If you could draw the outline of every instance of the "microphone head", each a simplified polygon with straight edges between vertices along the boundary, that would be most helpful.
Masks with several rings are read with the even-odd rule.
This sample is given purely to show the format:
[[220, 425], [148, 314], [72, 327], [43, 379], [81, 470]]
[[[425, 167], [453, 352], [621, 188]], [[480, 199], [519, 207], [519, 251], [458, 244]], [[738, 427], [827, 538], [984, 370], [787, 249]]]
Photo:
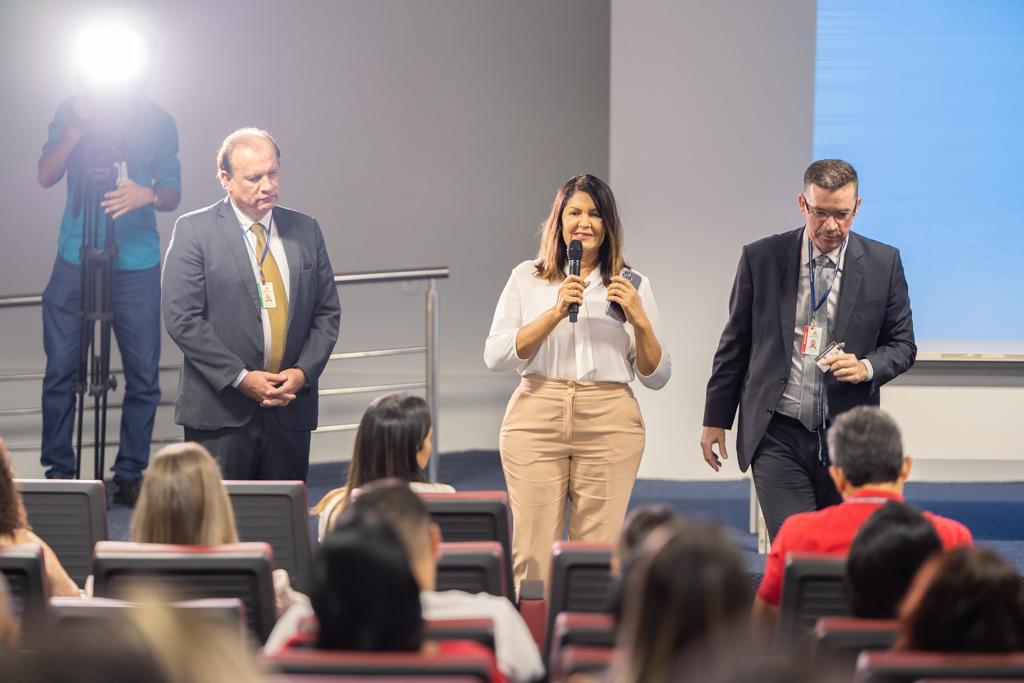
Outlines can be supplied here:
[[567, 256], [569, 260], [581, 260], [583, 250], [581, 241], [575, 239], [571, 240], [567, 248]]

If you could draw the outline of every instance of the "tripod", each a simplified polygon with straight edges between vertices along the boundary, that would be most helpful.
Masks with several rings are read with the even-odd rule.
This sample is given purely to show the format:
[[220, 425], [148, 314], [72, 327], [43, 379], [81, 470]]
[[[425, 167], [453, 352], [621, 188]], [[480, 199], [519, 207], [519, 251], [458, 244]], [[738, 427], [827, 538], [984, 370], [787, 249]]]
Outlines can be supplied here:
[[111, 334], [113, 319], [112, 291], [113, 285], [113, 266], [117, 251], [114, 230], [114, 220], [102, 210], [100, 203], [104, 194], [116, 187], [118, 176], [117, 166], [112, 165], [84, 168], [76, 204], [83, 213], [82, 244], [80, 252], [81, 272], [79, 358], [75, 387], [77, 406], [77, 432], [75, 478], [80, 478], [83, 449], [83, 429], [86, 395], [93, 397], [94, 427], [94, 477], [102, 481], [104, 470], [108, 392], [116, 387], [116, 380], [110, 369]]

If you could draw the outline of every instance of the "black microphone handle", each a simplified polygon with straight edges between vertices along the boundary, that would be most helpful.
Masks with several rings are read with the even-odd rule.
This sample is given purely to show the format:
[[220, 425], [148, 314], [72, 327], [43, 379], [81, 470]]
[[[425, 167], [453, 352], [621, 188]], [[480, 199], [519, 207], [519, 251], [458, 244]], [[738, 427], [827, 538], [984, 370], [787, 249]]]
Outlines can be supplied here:
[[[576, 323], [578, 318], [579, 304], [573, 302], [569, 307], [569, 319], [570, 323]], [[580, 275], [581, 262], [579, 260], [571, 259], [569, 261], [569, 267], [570, 275]]]

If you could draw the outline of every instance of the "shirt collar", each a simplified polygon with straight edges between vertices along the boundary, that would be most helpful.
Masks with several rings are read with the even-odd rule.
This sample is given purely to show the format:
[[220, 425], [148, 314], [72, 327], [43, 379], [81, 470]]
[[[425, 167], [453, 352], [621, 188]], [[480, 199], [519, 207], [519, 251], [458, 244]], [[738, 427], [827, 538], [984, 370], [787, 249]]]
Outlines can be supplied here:
[[[805, 264], [809, 261], [808, 250], [809, 243], [812, 248], [814, 257], [822, 254], [811, 244], [806, 225], [802, 232], [801, 243], [801, 263]], [[848, 232], [846, 237], [839, 247], [826, 254], [835, 265], [839, 266], [843, 265], [839, 261], [840, 252], [845, 252], [844, 247], [847, 245], [850, 237]], [[845, 253], [843, 253], [843, 258], [845, 258]]]
[[273, 210], [268, 211], [260, 220], [254, 221], [239, 210], [234, 204], [229, 197], [229, 203], [236, 216], [241, 229], [243, 233], [247, 233], [255, 222], [261, 223], [265, 228], [269, 230], [273, 218], [272, 216]]
[[904, 497], [899, 493], [885, 489], [876, 489], [869, 487], [865, 487], [849, 495], [846, 500], [862, 498], [882, 498], [899, 502], [904, 502]]

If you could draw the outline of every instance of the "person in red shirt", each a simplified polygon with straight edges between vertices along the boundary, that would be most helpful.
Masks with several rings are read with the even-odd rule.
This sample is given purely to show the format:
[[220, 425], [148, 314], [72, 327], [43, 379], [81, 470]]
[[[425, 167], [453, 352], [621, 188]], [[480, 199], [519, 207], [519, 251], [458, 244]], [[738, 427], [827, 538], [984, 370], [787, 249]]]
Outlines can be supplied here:
[[[763, 633], [772, 635], [777, 625], [785, 560], [790, 552], [811, 552], [845, 556], [857, 531], [874, 512], [890, 500], [903, 501], [903, 489], [911, 468], [911, 459], [904, 455], [901, 435], [894, 418], [874, 406], [859, 406], [839, 415], [828, 431], [827, 438], [831, 463], [829, 473], [843, 499], [841, 504], [816, 511], [794, 514], [784, 522], [773, 542], [766, 561], [765, 572], [753, 605], [753, 620]], [[971, 532], [959, 522], [926, 512], [924, 516], [931, 521], [945, 549], [974, 544]]]

